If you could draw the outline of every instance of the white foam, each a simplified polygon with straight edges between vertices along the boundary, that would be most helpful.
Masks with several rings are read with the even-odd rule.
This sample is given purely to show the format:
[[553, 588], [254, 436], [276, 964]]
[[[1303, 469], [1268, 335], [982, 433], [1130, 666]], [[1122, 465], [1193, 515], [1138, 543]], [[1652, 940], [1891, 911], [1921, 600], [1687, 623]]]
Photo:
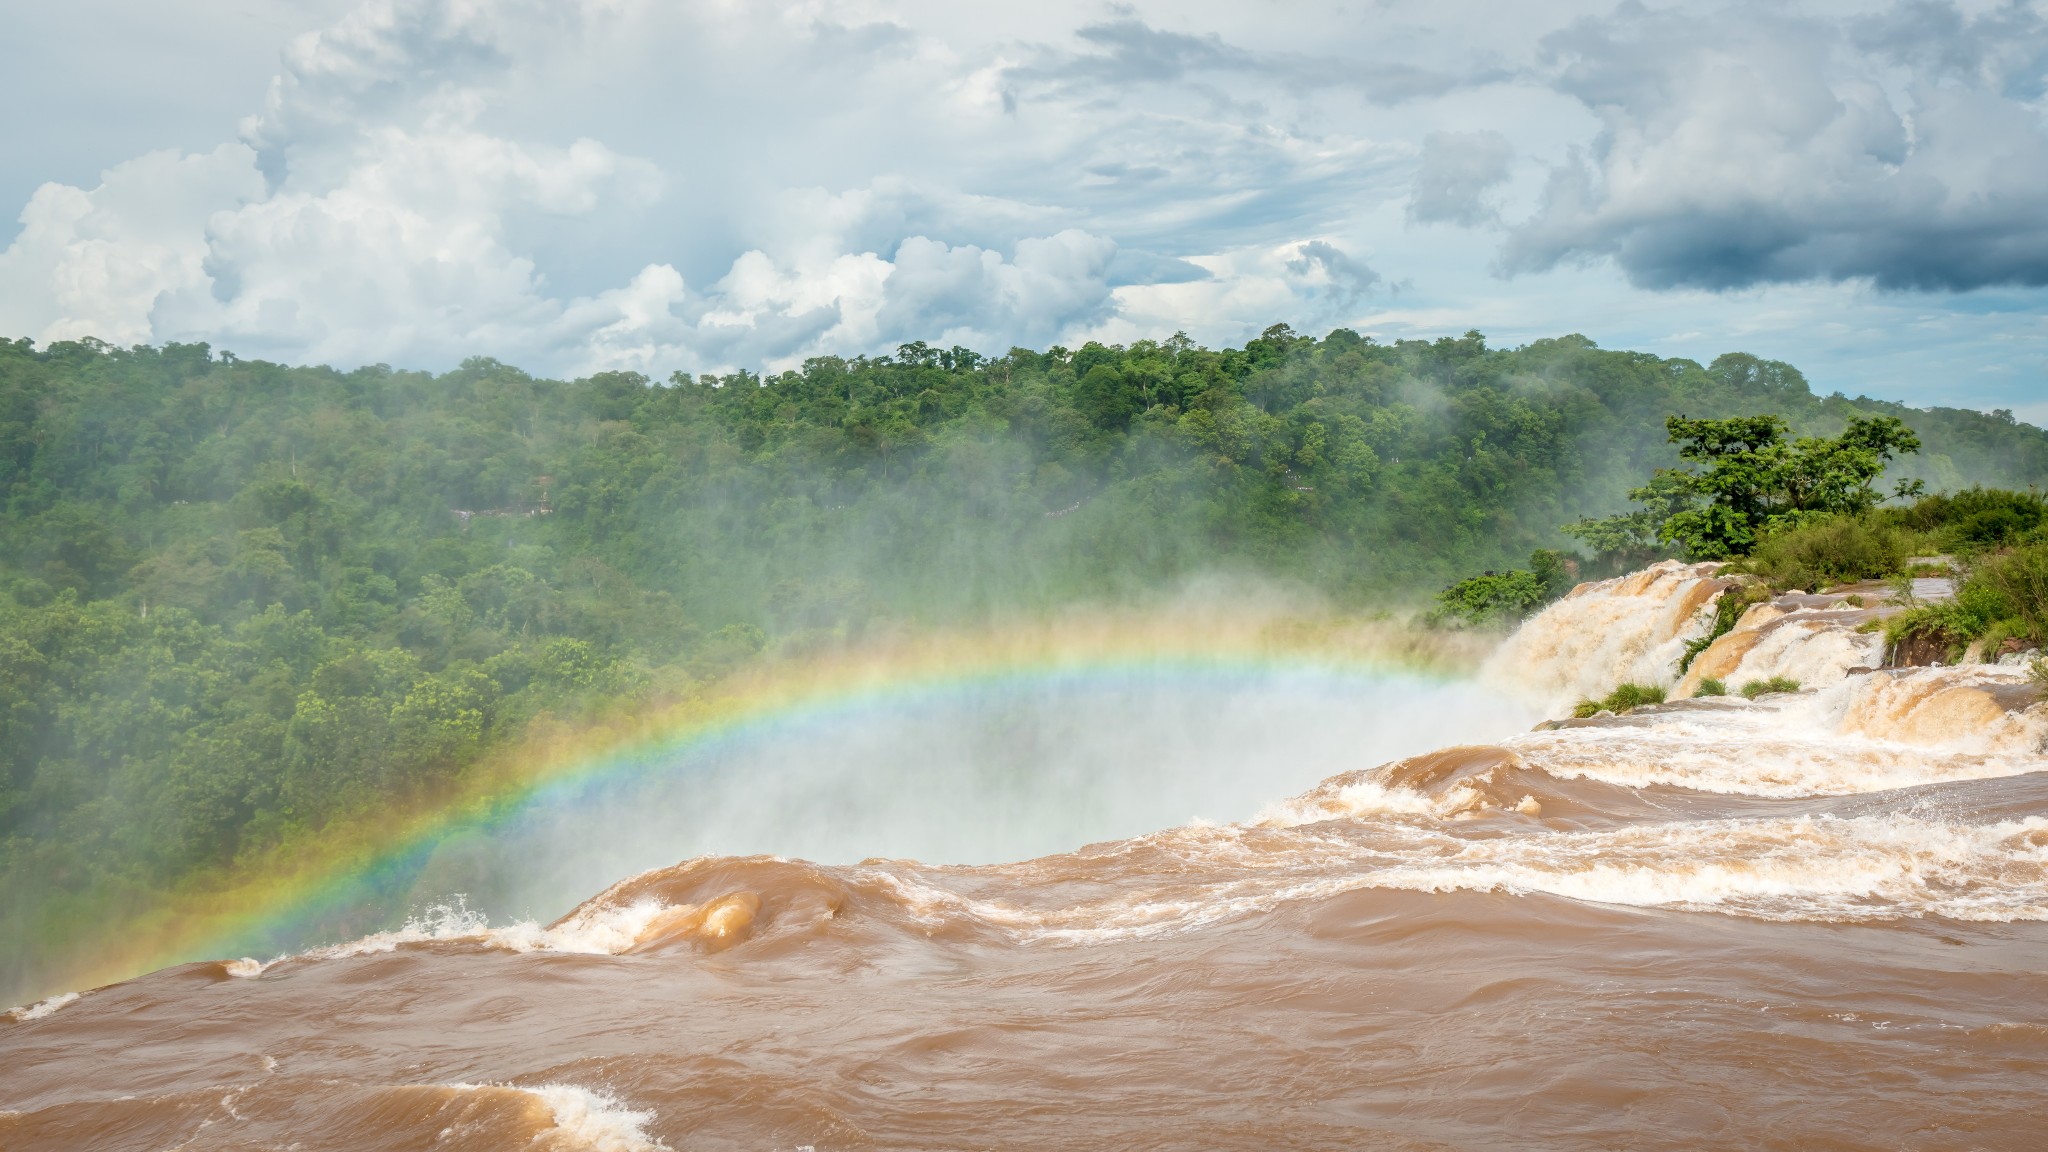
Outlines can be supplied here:
[[1251, 823], [1264, 827], [1286, 828], [1329, 819], [1401, 815], [1446, 816], [1466, 806], [1463, 794], [1455, 794], [1447, 799], [1434, 798], [1412, 789], [1399, 787], [1390, 788], [1370, 780], [1360, 780], [1329, 791], [1320, 790], [1268, 806]]
[[613, 956], [630, 949], [655, 918], [670, 907], [658, 900], [646, 899], [616, 906], [593, 900], [568, 919], [548, 928], [528, 919], [493, 928], [484, 913], [469, 908], [460, 896], [450, 902], [432, 905], [397, 929], [375, 933], [341, 944], [317, 948], [301, 954], [306, 959], [333, 959], [388, 952], [404, 945], [438, 942], [464, 942], [521, 953], [548, 952]]
[[509, 1088], [536, 1097], [550, 1109], [555, 1127], [535, 1135], [532, 1143], [553, 1148], [572, 1148], [579, 1152], [667, 1152], [668, 1145], [647, 1134], [646, 1127], [655, 1117], [655, 1112], [631, 1110], [610, 1094], [571, 1084], [545, 1084], [537, 1086], [478, 1085], [462, 1083], [449, 1086], [457, 1090], [474, 1091], [490, 1088]]
[[2026, 670], [1992, 664], [1882, 671], [1853, 678], [1787, 710], [1789, 722], [1849, 735], [1866, 734], [1945, 752], [1999, 754], [2039, 759], [2048, 747], [2048, 723], [2039, 707], [2009, 712], [1996, 701], [1999, 691], [2024, 687], [2030, 679]]
[[1532, 765], [1560, 778], [1584, 778], [1629, 787], [1668, 785], [1715, 793], [1781, 798], [1867, 793], [1929, 784], [2002, 777], [2047, 770], [2048, 721], [2035, 712], [2008, 713], [1996, 703], [1991, 691], [2024, 683], [2024, 673], [1988, 666], [1922, 668], [1858, 675], [1819, 691], [1770, 697], [1754, 702], [1731, 698], [1697, 702], [1684, 710], [1651, 714], [1638, 723], [1574, 727], [1521, 734], [1502, 742]]
[[81, 999], [82, 993], [68, 992], [49, 997], [30, 1005], [20, 1006], [9, 1010], [6, 1015], [17, 1022], [26, 1022], [47, 1018], [67, 1006]]
[[1786, 678], [1812, 689], [1843, 681], [1851, 668], [1878, 666], [1884, 659], [1884, 639], [1881, 633], [1859, 633], [1826, 608], [1796, 611], [1771, 628], [1741, 657], [1734, 670], [1719, 677], [1733, 689], [1753, 681]]
[[1370, 822], [1368, 836], [1325, 823], [1288, 830], [1238, 827], [1175, 830], [1143, 841], [1187, 861], [1188, 867], [1150, 866], [1162, 883], [1126, 882], [1111, 896], [1057, 907], [1029, 907], [998, 899], [975, 899], [921, 878], [887, 877], [920, 917], [934, 922], [967, 916], [1023, 942], [1087, 945], [1188, 932], [1230, 919], [1364, 889], [1540, 893], [1597, 903], [1705, 912], [1781, 921], [1891, 920], [1934, 916], [1977, 921], [2048, 920], [2048, 817], [1972, 825], [1896, 813], [1864, 817], [1811, 816], [1667, 822], [1592, 831], [1543, 830], [1517, 835], [1459, 836], [1443, 821], [1404, 819]]
[[1677, 723], [1657, 728], [1582, 729], [1527, 734], [1505, 742], [1531, 765], [1559, 779], [1588, 779], [1625, 787], [1670, 786], [1726, 795], [1790, 798], [1861, 794], [1930, 784], [2011, 776], [2042, 770], [2045, 764], [2036, 756], [1935, 750], [1898, 743], [1843, 736], [1779, 736], [1699, 723]]
[[1604, 832], [1484, 840], [1465, 845], [1451, 858], [1428, 865], [1388, 868], [1371, 875], [1370, 886], [1434, 891], [1457, 889], [1539, 892], [1602, 903], [1725, 912], [1776, 920], [1894, 919], [1930, 916], [1989, 921], [2048, 920], [2048, 819], [2036, 817], [1981, 826], [1959, 826], [1895, 814], [1865, 818], [1809, 817], [1661, 824]]

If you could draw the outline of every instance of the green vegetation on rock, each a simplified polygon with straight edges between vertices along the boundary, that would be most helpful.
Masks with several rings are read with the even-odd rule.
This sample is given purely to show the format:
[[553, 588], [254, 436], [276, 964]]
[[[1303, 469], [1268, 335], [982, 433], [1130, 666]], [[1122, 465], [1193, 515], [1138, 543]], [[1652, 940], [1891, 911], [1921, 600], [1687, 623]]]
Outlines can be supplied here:
[[1782, 693], [1794, 693], [1800, 690], [1802, 684], [1797, 680], [1781, 676], [1774, 676], [1767, 679], [1754, 680], [1746, 683], [1740, 688], [1740, 693], [1745, 699], [1754, 700], [1764, 695]]
[[1667, 691], [1662, 686], [1631, 683], [1623, 683], [1603, 698], [1582, 700], [1575, 706], [1573, 715], [1578, 718], [1590, 718], [1605, 711], [1620, 715], [1641, 707], [1664, 703]]

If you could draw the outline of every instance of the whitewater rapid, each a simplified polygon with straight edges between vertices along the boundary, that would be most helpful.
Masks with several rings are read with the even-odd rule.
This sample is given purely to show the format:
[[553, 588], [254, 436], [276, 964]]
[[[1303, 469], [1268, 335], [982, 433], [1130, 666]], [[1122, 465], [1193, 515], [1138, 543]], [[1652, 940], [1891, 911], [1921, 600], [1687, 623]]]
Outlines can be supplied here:
[[[1819, 921], [1933, 916], [1998, 921], [2048, 918], [2048, 823], [1944, 786], [2033, 775], [2048, 767], [2048, 727], [2025, 668], [1987, 665], [1884, 669], [1882, 635], [1863, 627], [1890, 610], [1852, 590], [1826, 596], [1791, 594], [1755, 605], [1694, 663], [1747, 679], [1799, 678], [1798, 693], [1681, 699], [1618, 717], [1554, 721], [1491, 745], [1452, 749], [1338, 776], [1241, 824], [1193, 824], [1072, 853], [977, 869], [885, 862], [817, 871], [894, 903], [906, 923], [993, 931], [1015, 942], [1082, 943], [1185, 930], [1355, 889], [1545, 893], [1601, 903]], [[1717, 596], [1736, 585], [1711, 566], [1667, 562], [1618, 579], [1583, 585], [1511, 635], [1480, 672], [1483, 681], [1556, 710], [1626, 682], [1657, 684], [1683, 697], [1701, 678], [1677, 670], [1685, 646], [1706, 634]], [[463, 907], [438, 906], [401, 929], [306, 953], [309, 958], [352, 955], [426, 941], [463, 941], [503, 950], [622, 954], [680, 937], [675, 925], [705, 907], [695, 877], [718, 857], [651, 871], [614, 886], [548, 927], [525, 921], [495, 928]], [[764, 898], [744, 890], [708, 897], [748, 904], [723, 933], [751, 934]], [[1110, 890], [1071, 904], [1056, 899], [1077, 869]]]
[[[1734, 584], [1710, 565], [1668, 564], [1579, 588], [1523, 625], [1481, 669], [1481, 684], [1554, 717], [1532, 729], [1341, 772], [1242, 821], [1189, 824], [1020, 861], [966, 866], [881, 858], [834, 866], [779, 856], [703, 856], [624, 878], [555, 921], [490, 921], [457, 900], [425, 909], [403, 927], [273, 958], [208, 962], [16, 1010], [0, 1029], [0, 1058], [19, 1069], [0, 1096], [0, 1146], [61, 1147], [80, 1133], [130, 1133], [105, 1147], [164, 1147], [203, 1131], [325, 1147], [563, 1147], [1276, 1147], [1358, 1143], [1422, 1147], [1956, 1146], [2023, 1147], [2048, 1092], [2048, 723], [2025, 667], [1884, 667], [1882, 589], [1779, 596], [1751, 607], [1682, 674], [1677, 664]], [[1571, 705], [1627, 682], [1664, 687], [1669, 703], [1572, 720]], [[1709, 676], [1729, 686], [1787, 677], [1798, 691], [1698, 697]], [[325, 1098], [335, 1126], [310, 1130], [306, 1102]]]

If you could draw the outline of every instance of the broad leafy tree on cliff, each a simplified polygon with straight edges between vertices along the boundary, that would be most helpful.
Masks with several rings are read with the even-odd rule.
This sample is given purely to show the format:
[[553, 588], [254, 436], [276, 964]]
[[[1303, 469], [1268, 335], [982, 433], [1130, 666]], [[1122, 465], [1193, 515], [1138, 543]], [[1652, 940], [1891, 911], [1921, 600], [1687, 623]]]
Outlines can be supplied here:
[[[1787, 442], [1788, 425], [1781, 415], [1767, 414], [1720, 419], [1668, 418], [1666, 430], [1681, 459], [1697, 469], [1659, 469], [1650, 484], [1629, 493], [1643, 509], [1602, 520], [1584, 520], [1565, 529], [1606, 555], [1643, 553], [1655, 543], [1678, 546], [1694, 559], [1724, 559], [1749, 553], [1768, 532], [1818, 517], [1866, 512], [1887, 498], [1875, 485], [1895, 456], [1920, 451], [1920, 438], [1896, 416], [1854, 417], [1839, 437], [1803, 437]], [[1890, 495], [1907, 496], [1919, 493], [1922, 483], [1901, 481]]]

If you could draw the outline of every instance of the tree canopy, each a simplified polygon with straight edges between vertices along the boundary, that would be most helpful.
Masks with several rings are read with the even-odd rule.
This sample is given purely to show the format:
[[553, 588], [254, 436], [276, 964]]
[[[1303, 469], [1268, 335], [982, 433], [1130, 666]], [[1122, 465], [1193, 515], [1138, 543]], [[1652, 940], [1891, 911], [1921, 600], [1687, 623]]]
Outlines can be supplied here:
[[[1603, 553], [1637, 556], [1661, 544], [1676, 546], [1692, 559], [1712, 560], [1747, 554], [1770, 532], [1815, 517], [1866, 512], [1887, 497], [1875, 484], [1896, 457], [1921, 451], [1921, 440], [1897, 415], [1851, 416], [1843, 432], [1834, 437], [1808, 436], [1787, 441], [1788, 421], [1780, 414], [1768, 413], [1715, 419], [1669, 416], [1664, 425], [1680, 459], [1698, 467], [1659, 469], [1649, 483], [1628, 493], [1640, 509], [1606, 518], [1582, 520], [1562, 529]], [[1889, 495], [1910, 496], [1925, 491], [1924, 479], [1901, 479]]]

